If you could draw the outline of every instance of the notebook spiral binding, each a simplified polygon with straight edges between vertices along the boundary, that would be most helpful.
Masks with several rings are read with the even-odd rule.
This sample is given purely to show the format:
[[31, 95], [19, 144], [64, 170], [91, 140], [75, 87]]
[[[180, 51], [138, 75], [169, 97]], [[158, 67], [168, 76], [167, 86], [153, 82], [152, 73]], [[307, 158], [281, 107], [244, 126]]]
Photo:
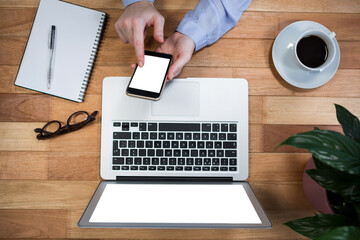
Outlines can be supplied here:
[[105, 22], [106, 14], [104, 13], [101, 18], [97, 32], [97, 34], [95, 38], [94, 43], [89, 60], [84, 76], [83, 81], [79, 95], [78, 100], [82, 102], [84, 98], [86, 89], [87, 89], [89, 79], [90, 79], [91, 72], [95, 59], [96, 54], [100, 41], [100, 39], [103, 28]]

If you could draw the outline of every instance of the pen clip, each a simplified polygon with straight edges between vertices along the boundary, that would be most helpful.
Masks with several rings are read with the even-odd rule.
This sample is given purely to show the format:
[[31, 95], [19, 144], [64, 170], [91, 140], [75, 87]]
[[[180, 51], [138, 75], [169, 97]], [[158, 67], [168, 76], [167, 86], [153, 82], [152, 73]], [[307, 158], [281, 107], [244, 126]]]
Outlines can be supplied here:
[[54, 45], [55, 37], [56, 28], [53, 24], [51, 27], [50, 39], [49, 48], [50, 49], [54, 49]]

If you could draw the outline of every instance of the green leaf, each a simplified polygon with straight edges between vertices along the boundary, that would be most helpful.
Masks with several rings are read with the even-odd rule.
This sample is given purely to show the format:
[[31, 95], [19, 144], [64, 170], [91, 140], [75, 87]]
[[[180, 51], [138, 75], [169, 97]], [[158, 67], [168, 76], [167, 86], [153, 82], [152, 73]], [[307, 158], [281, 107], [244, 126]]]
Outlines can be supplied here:
[[281, 143], [278, 147], [282, 145], [289, 145], [294, 147], [307, 149], [316, 158], [323, 163], [336, 169], [340, 171], [345, 172], [352, 174], [360, 175], [360, 143], [357, 142], [337, 132], [326, 130], [315, 130], [306, 132], [293, 135]]
[[337, 118], [339, 122], [342, 126], [344, 134], [354, 140], [360, 143], [360, 123], [359, 119], [350, 112], [345, 108], [335, 103]]
[[343, 195], [356, 195], [360, 194], [360, 177], [355, 175], [345, 174], [341, 172], [335, 170], [327, 169], [310, 169], [305, 172], [320, 185], [326, 189], [332, 192]]
[[344, 227], [339, 227], [331, 230], [315, 238], [314, 240], [359, 240], [360, 238], [360, 229], [359, 227], [351, 226], [342, 226]]
[[295, 231], [309, 238], [314, 238], [335, 228], [342, 226], [350, 225], [351, 221], [346, 217], [341, 215], [333, 214], [321, 214], [312, 217], [308, 217], [295, 220], [284, 223], [286, 225]]

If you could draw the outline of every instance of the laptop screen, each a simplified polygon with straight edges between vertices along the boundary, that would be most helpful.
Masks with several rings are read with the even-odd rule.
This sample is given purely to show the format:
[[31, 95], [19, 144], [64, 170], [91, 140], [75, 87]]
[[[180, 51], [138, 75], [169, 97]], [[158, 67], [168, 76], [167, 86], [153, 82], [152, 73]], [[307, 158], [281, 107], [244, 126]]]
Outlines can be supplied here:
[[201, 184], [128, 184], [107, 184], [88, 222], [97, 223], [203, 223], [236, 224], [261, 224], [261, 221], [243, 186], [244, 185]]

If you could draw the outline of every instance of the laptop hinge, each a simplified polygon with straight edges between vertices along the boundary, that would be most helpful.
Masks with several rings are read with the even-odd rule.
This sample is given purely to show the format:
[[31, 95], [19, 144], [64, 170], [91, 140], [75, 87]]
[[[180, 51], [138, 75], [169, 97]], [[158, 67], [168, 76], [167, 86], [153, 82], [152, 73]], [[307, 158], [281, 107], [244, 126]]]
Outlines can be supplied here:
[[159, 176], [117, 176], [115, 181], [165, 181], [194, 182], [232, 182], [234, 178], [230, 177], [183, 177]]

